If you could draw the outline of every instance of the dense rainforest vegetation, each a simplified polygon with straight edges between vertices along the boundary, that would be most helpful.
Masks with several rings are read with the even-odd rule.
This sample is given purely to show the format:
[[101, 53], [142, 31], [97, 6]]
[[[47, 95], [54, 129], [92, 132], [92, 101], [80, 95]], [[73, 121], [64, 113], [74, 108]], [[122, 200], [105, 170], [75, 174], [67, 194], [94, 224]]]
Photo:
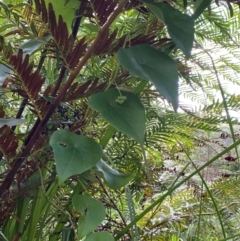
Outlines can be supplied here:
[[239, 121], [240, 97], [238, 93], [240, 84], [240, 29], [239, 0], [170, 0], [166, 1], [138, 0], [0, 0], [0, 204], [0, 241], [67, 241], [80, 240], [89, 241], [138, 240], [187, 241], [240, 240], [240, 234], [240, 178], [239, 154], [240, 134]]

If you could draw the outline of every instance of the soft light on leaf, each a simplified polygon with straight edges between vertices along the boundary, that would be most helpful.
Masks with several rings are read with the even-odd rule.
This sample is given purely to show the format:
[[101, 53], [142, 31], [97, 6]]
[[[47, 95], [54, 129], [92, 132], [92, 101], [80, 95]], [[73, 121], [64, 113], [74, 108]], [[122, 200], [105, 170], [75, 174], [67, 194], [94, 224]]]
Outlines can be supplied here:
[[150, 81], [154, 84], [159, 93], [165, 97], [173, 106], [174, 110], [176, 111], [178, 107], [178, 72], [177, 67], [175, 63], [168, 55], [161, 51], [149, 45], [145, 44], [141, 44], [128, 48], [122, 48], [118, 50], [117, 56], [118, 60], [122, 66], [128, 70], [134, 75]]
[[119, 90], [112, 88], [104, 92], [98, 93], [91, 96], [89, 100], [88, 105], [93, 109], [100, 112], [103, 118], [107, 121], [115, 128], [125, 134], [131, 137], [143, 145], [144, 141], [145, 122], [146, 122], [145, 110], [143, 105], [141, 101], [137, 95], [133, 93], [127, 91]]
[[84, 23], [83, 25], [86, 29], [87, 30], [91, 33], [97, 33], [98, 32], [98, 28], [96, 24], [90, 23]]
[[96, 169], [103, 174], [104, 179], [108, 187], [113, 188], [111, 189], [116, 189], [120, 188], [124, 186], [133, 178], [134, 174], [135, 173], [126, 174], [120, 173], [117, 171], [111, 168], [107, 163], [102, 160], [100, 160], [96, 165]]
[[49, 3], [52, 3], [54, 11], [56, 15], [57, 20], [58, 20], [58, 16], [61, 15], [63, 19], [64, 23], [65, 21], [69, 29], [71, 29], [72, 23], [75, 17], [76, 10], [79, 8], [80, 1], [78, 0], [66, 0], [68, 1], [61, 0], [63, 1], [55, 0], [45, 0], [45, 3], [47, 7]]
[[187, 58], [191, 57], [190, 56], [194, 38], [194, 18], [188, 15], [181, 12], [177, 9], [173, 7], [168, 4], [146, 0], [140, 0], [146, 4], [146, 5], [154, 14], [157, 17], [163, 22], [164, 22], [167, 27], [169, 35], [179, 48], [183, 51]]
[[66, 130], [58, 130], [60, 131], [55, 131], [52, 135], [50, 139], [50, 144], [53, 149], [55, 161], [56, 161], [56, 169], [58, 177], [59, 184], [61, 184], [69, 177], [76, 174], [80, 174], [94, 166], [100, 161], [102, 154], [102, 150], [99, 144], [90, 138], [72, 133]]
[[99, 201], [90, 197], [89, 195], [74, 195], [72, 199], [72, 203], [74, 207], [81, 215], [79, 219], [78, 228], [78, 237], [81, 238], [85, 237], [87, 235], [91, 232], [95, 230], [98, 226], [104, 219], [106, 214], [105, 209], [102, 203]]

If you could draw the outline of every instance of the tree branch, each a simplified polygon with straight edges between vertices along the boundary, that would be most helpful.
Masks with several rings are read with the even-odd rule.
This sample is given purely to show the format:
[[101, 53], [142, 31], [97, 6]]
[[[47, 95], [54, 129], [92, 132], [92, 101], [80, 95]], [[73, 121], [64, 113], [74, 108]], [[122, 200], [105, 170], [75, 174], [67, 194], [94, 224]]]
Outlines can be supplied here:
[[6, 190], [8, 190], [13, 180], [16, 173], [24, 161], [30, 153], [31, 150], [49, 119], [58, 105], [60, 104], [66, 93], [69, 88], [77, 76], [88, 60], [92, 55], [97, 45], [101, 38], [103, 38], [104, 34], [108, 32], [110, 26], [117, 17], [122, 11], [128, 0], [122, 0], [109, 18], [108, 20], [99, 32], [98, 35], [93, 42], [86, 53], [82, 58], [75, 69], [71, 72], [69, 77], [67, 81], [61, 90], [61, 91], [52, 104], [50, 104], [50, 107], [45, 115], [38, 125], [35, 131], [28, 142], [26, 146], [15, 162], [12, 168], [8, 173], [1, 186], [0, 187], [0, 197], [4, 192]]

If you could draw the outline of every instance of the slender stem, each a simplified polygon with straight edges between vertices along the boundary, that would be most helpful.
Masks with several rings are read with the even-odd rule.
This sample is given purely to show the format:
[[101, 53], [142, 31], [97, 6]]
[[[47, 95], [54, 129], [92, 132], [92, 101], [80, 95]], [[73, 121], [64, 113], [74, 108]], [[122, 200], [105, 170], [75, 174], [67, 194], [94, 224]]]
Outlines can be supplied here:
[[[54, 89], [51, 94], [52, 96], [56, 96], [58, 90], [63, 80], [64, 76], [66, 72], [66, 66], [64, 65], [63, 64], [59, 75], [55, 85]], [[72, 35], [74, 38], [75, 41], [77, 34], [81, 21], [82, 17], [83, 16], [79, 16], [77, 17], [76, 17], [73, 27], [72, 31]], [[77, 14], [78, 16], [81, 12], [83, 6], [85, 6], [85, 4], [81, 3], [79, 8], [77, 12]]]
[[125, 227], [127, 225], [125, 220], [122, 214], [115, 203], [111, 197], [108, 193], [108, 192], [102, 182], [98, 176], [96, 176], [97, 179], [100, 185], [104, 192], [107, 196], [110, 201], [115, 209], [118, 213], [121, 218], [123, 223], [124, 223]]
[[69, 221], [73, 229], [74, 227], [75, 229], [75, 225], [73, 223], [72, 218], [69, 212], [65, 211], [56, 204], [50, 200], [45, 191], [44, 186], [44, 182], [42, 173], [40, 167], [37, 165], [38, 170], [40, 175], [41, 185], [41, 187], [43, 195], [50, 204], [57, 210], [61, 213], [65, 215], [69, 218]]
[[47, 49], [46, 48], [42, 51], [41, 56], [37, 69], [39, 72], [41, 69], [43, 64], [46, 57]]
[[[23, 112], [27, 104], [28, 100], [27, 98], [24, 98], [21, 104], [17, 114], [16, 116], [16, 120], [17, 119], [21, 118]], [[41, 58], [40, 59], [37, 67], [37, 71], [40, 71], [44, 62], [46, 55], [47, 51], [46, 47], [42, 52], [41, 54]], [[13, 126], [12, 129], [12, 131], [15, 131], [16, 127], [17, 126]]]
[[61, 68], [60, 73], [57, 80], [53, 90], [51, 94], [51, 96], [56, 96], [58, 90], [63, 80], [66, 70], [66, 68], [64, 64]]
[[[17, 114], [16, 117], [16, 119], [20, 119], [25, 108], [27, 104], [28, 100], [25, 98], [23, 99]], [[12, 131], [15, 131], [16, 127], [17, 126], [12, 126]]]
[[[209, 196], [212, 201], [214, 207], [216, 211], [222, 231], [224, 238], [226, 238], [226, 235], [223, 222], [222, 219], [219, 208], [218, 207], [217, 203], [214, 198], [211, 191], [208, 186], [204, 178], [200, 172], [198, 172], [198, 174], [202, 182], [202, 185], [204, 185]], [[199, 219], [198, 224], [197, 237], [199, 237], [200, 229], [200, 221], [202, 217], [202, 199], [201, 197], [200, 204]], [[185, 153], [188, 158], [191, 162], [191, 163], [195, 169], [196, 170], [198, 170], [197, 166], [194, 163], [189, 154], [185, 151]], [[176, 138], [178, 143], [182, 148], [184, 151], [184, 148], [180, 141]]]
[[[207, 213], [196, 213], [195, 215], [195, 213], [180, 215], [179, 216], [180, 219], [187, 218], [191, 218], [201, 216], [213, 216], [217, 214], [216, 212], [209, 212]], [[239, 205], [240, 203], [238, 202], [233, 202], [225, 206], [220, 209], [219, 208], [219, 212], [221, 212], [225, 210], [234, 205]], [[162, 223], [158, 223], [154, 225], [153, 224], [151, 228], [153, 229], [157, 227], [161, 226]]]
[[[208, 51], [203, 48], [202, 48], [204, 51], [209, 57], [212, 63], [213, 68], [220, 91], [223, 101], [223, 103], [227, 118], [227, 120], [230, 130], [232, 136], [233, 142], [236, 142], [236, 138], [235, 138], [233, 126], [232, 124], [230, 115], [228, 107], [226, 100], [224, 91], [222, 86], [221, 83], [218, 72], [213, 59], [211, 55]], [[238, 164], [239, 162], [239, 154], [237, 148], [235, 148], [235, 151], [237, 156]]]
[[233, 149], [238, 145], [240, 145], [240, 140], [234, 143], [230, 146], [214, 157], [196, 170], [194, 171], [181, 181], [174, 186], [170, 188], [158, 199], [152, 204], [145, 209], [142, 213], [137, 216], [136, 216], [135, 220], [130, 223], [122, 230], [115, 236], [115, 240], [119, 240], [133, 225], [144, 217], [147, 213], [152, 211], [154, 207], [155, 207], [163, 202], [164, 199], [170, 195], [178, 188], [182, 185], [192, 177], [197, 174], [201, 171], [207, 167], [212, 163], [217, 160], [225, 154], [229, 152], [229, 151]]
[[19, 231], [14, 237], [12, 240], [13, 241], [19, 241], [21, 237], [21, 233]]
[[4, 192], [5, 190], [9, 189], [12, 182], [16, 173], [28, 155], [29, 155], [32, 148], [36, 142], [44, 127], [47, 123], [49, 119], [58, 105], [59, 105], [66, 94], [67, 91], [77, 76], [88, 60], [92, 55], [98, 43], [103, 36], [107, 33], [110, 26], [117, 17], [122, 11], [124, 7], [128, 0], [122, 0], [109, 18], [109, 19], [102, 28], [99, 32], [98, 35], [91, 45], [86, 53], [82, 58], [75, 69], [71, 72], [69, 77], [67, 81], [54, 101], [50, 106], [47, 112], [43, 118], [38, 125], [34, 133], [33, 133], [26, 146], [15, 162], [12, 168], [8, 173], [0, 187], [0, 197]]
[[36, 130], [41, 120], [40, 119], [39, 117], [35, 122], [34, 125], [30, 131], [30, 132], [26, 138], [24, 142], [24, 146], [26, 146], [28, 144]]

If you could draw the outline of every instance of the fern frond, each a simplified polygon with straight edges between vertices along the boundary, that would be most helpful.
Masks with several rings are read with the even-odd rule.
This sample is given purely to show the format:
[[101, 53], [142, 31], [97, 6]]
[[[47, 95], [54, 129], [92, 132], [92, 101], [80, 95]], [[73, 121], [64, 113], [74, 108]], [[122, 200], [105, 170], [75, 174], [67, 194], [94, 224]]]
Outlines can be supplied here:
[[1, 152], [4, 156], [8, 164], [10, 163], [10, 159], [16, 156], [18, 145], [18, 140], [17, 136], [13, 133], [10, 127], [5, 125], [6, 126], [1, 127], [0, 130], [0, 150]]
[[81, 38], [74, 46], [74, 40], [75, 42], [73, 35], [69, 35], [68, 30], [67, 24], [63, 21], [63, 19], [61, 15], [59, 17], [57, 22], [56, 17], [52, 4], [50, 2], [48, 9], [48, 11], [43, 0], [40, 1], [38, 0], [35, 1], [36, 7], [36, 11], [38, 15], [40, 15], [42, 20], [46, 25], [50, 32], [65, 64], [68, 68], [70, 70], [75, 68], [78, 63], [80, 58], [84, 55], [87, 45], [85, 37]]
[[109, 0], [101, 2], [100, 2], [97, 0], [90, 0], [90, 5], [92, 9], [93, 16], [94, 16], [97, 23], [97, 24], [101, 26], [105, 24], [108, 19], [108, 18], [114, 10], [116, 8], [118, 1], [114, 0], [113, 1]]

